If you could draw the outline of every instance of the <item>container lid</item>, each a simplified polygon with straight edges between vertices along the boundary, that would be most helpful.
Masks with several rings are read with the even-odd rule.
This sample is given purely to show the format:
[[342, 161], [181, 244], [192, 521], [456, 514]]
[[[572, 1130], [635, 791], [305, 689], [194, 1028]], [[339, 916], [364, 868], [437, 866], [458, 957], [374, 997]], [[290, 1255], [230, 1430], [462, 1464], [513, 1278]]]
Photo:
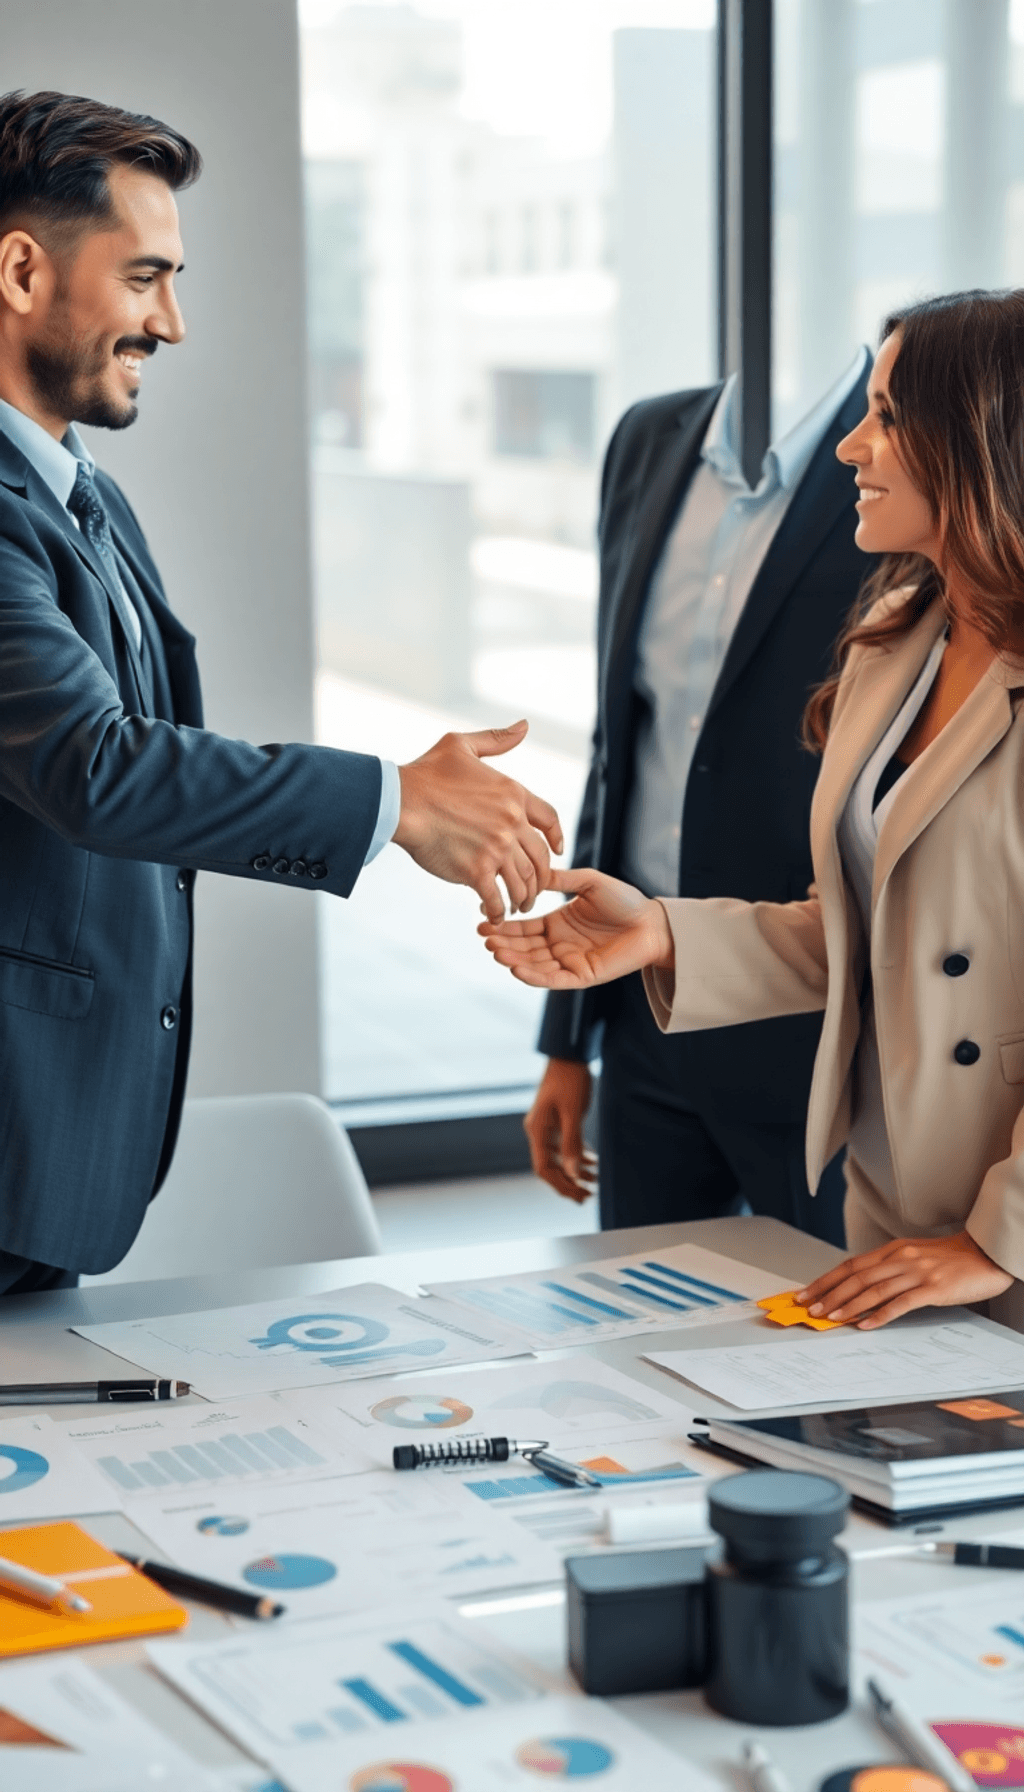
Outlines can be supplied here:
[[795, 1560], [820, 1552], [844, 1526], [849, 1502], [848, 1491], [835, 1481], [820, 1475], [765, 1469], [729, 1476], [714, 1483], [709, 1492], [709, 1517], [712, 1528], [745, 1555], [758, 1561]]
[[567, 1581], [586, 1599], [598, 1596], [609, 1598], [643, 1595], [702, 1582], [707, 1551], [705, 1547], [644, 1550], [587, 1555], [566, 1559]]

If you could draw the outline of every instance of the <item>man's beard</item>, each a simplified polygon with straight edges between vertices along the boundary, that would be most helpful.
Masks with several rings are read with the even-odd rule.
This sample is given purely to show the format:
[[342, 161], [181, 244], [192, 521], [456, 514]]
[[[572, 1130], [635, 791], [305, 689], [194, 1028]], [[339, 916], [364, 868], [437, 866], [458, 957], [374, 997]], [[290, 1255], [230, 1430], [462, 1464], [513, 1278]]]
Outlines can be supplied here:
[[[104, 349], [87, 349], [74, 342], [31, 345], [27, 353], [27, 369], [39, 401], [53, 415], [96, 427], [117, 430], [129, 427], [138, 417], [138, 406], [129, 399], [120, 404], [103, 392], [100, 382], [112, 356]], [[151, 353], [150, 344], [143, 349], [133, 342], [124, 341], [116, 343], [114, 353], [130, 348], [135, 353]]]

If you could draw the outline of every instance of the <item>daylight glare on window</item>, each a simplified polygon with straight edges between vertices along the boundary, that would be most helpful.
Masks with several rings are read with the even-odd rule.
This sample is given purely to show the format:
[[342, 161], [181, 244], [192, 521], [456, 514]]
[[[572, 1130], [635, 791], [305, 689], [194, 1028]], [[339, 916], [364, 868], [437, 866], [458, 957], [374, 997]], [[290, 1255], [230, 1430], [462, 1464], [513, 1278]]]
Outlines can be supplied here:
[[[595, 697], [596, 523], [601, 456], [618, 416], [637, 398], [706, 382], [714, 376], [714, 5], [708, 0], [423, 0], [420, 5], [301, 0], [315, 576], [319, 610], [319, 727], [322, 740], [408, 760], [446, 731], [530, 719], [530, 737], [507, 767], [557, 806], [570, 841], [582, 792]], [[498, 975], [475, 939], [476, 898], [427, 879], [394, 847], [367, 869], [348, 904], [322, 905], [325, 1084], [330, 1098], [349, 1104], [447, 1097], [470, 1112], [473, 1099], [519, 1106], [541, 1067], [534, 1046], [540, 1004], [536, 993]]]

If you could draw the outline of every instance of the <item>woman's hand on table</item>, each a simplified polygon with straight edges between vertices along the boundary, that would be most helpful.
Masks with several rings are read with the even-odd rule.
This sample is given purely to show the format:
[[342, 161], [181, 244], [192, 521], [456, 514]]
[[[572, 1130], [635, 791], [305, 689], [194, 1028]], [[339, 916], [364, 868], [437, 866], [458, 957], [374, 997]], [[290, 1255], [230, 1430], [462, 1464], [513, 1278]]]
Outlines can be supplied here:
[[664, 906], [627, 884], [590, 869], [551, 872], [549, 888], [573, 895], [574, 900], [545, 915], [526, 921], [484, 922], [478, 929], [489, 951], [520, 980], [533, 986], [562, 990], [579, 990], [610, 981], [652, 965], [671, 969], [674, 963], [674, 946]]
[[915, 1238], [896, 1239], [876, 1249], [853, 1257], [808, 1285], [795, 1297], [814, 1316], [856, 1324], [858, 1329], [871, 1330], [921, 1307], [969, 1304], [998, 1296], [1010, 1286], [1014, 1277], [998, 1266], [965, 1231], [952, 1236], [933, 1239]]

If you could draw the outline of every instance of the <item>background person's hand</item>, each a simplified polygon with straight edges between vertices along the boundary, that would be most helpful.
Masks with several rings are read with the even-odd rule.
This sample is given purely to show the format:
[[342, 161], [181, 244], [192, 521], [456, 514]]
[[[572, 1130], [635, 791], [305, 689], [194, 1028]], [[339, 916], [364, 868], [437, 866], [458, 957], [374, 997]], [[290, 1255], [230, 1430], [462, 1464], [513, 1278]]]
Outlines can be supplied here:
[[494, 957], [518, 979], [533, 986], [564, 990], [582, 989], [613, 980], [653, 964], [669, 968], [674, 965], [674, 946], [665, 910], [657, 900], [647, 898], [630, 885], [593, 870], [551, 871], [549, 888], [576, 895], [573, 901], [529, 922], [483, 923], [478, 930]]
[[856, 1323], [860, 1330], [873, 1330], [906, 1313], [922, 1307], [967, 1304], [995, 1297], [1009, 1287], [1014, 1278], [998, 1266], [965, 1231], [952, 1236], [933, 1239], [901, 1238], [850, 1259], [820, 1277], [798, 1293], [797, 1298], [815, 1316]]
[[594, 1194], [597, 1175], [597, 1157], [583, 1142], [583, 1124], [591, 1095], [591, 1076], [586, 1063], [554, 1058], [549, 1061], [524, 1125], [529, 1144], [533, 1171], [564, 1197], [581, 1204]]
[[513, 909], [528, 911], [550, 877], [549, 848], [556, 853], [563, 851], [563, 837], [556, 810], [513, 780], [482, 763], [482, 759], [511, 751], [525, 738], [529, 724], [524, 720], [511, 726], [465, 734], [448, 733], [417, 760], [399, 768], [401, 787], [401, 816], [393, 838], [424, 870], [446, 881], [469, 885], [479, 894], [485, 914], [497, 921], [505, 914], [505, 902], [496, 878], [502, 878]]

